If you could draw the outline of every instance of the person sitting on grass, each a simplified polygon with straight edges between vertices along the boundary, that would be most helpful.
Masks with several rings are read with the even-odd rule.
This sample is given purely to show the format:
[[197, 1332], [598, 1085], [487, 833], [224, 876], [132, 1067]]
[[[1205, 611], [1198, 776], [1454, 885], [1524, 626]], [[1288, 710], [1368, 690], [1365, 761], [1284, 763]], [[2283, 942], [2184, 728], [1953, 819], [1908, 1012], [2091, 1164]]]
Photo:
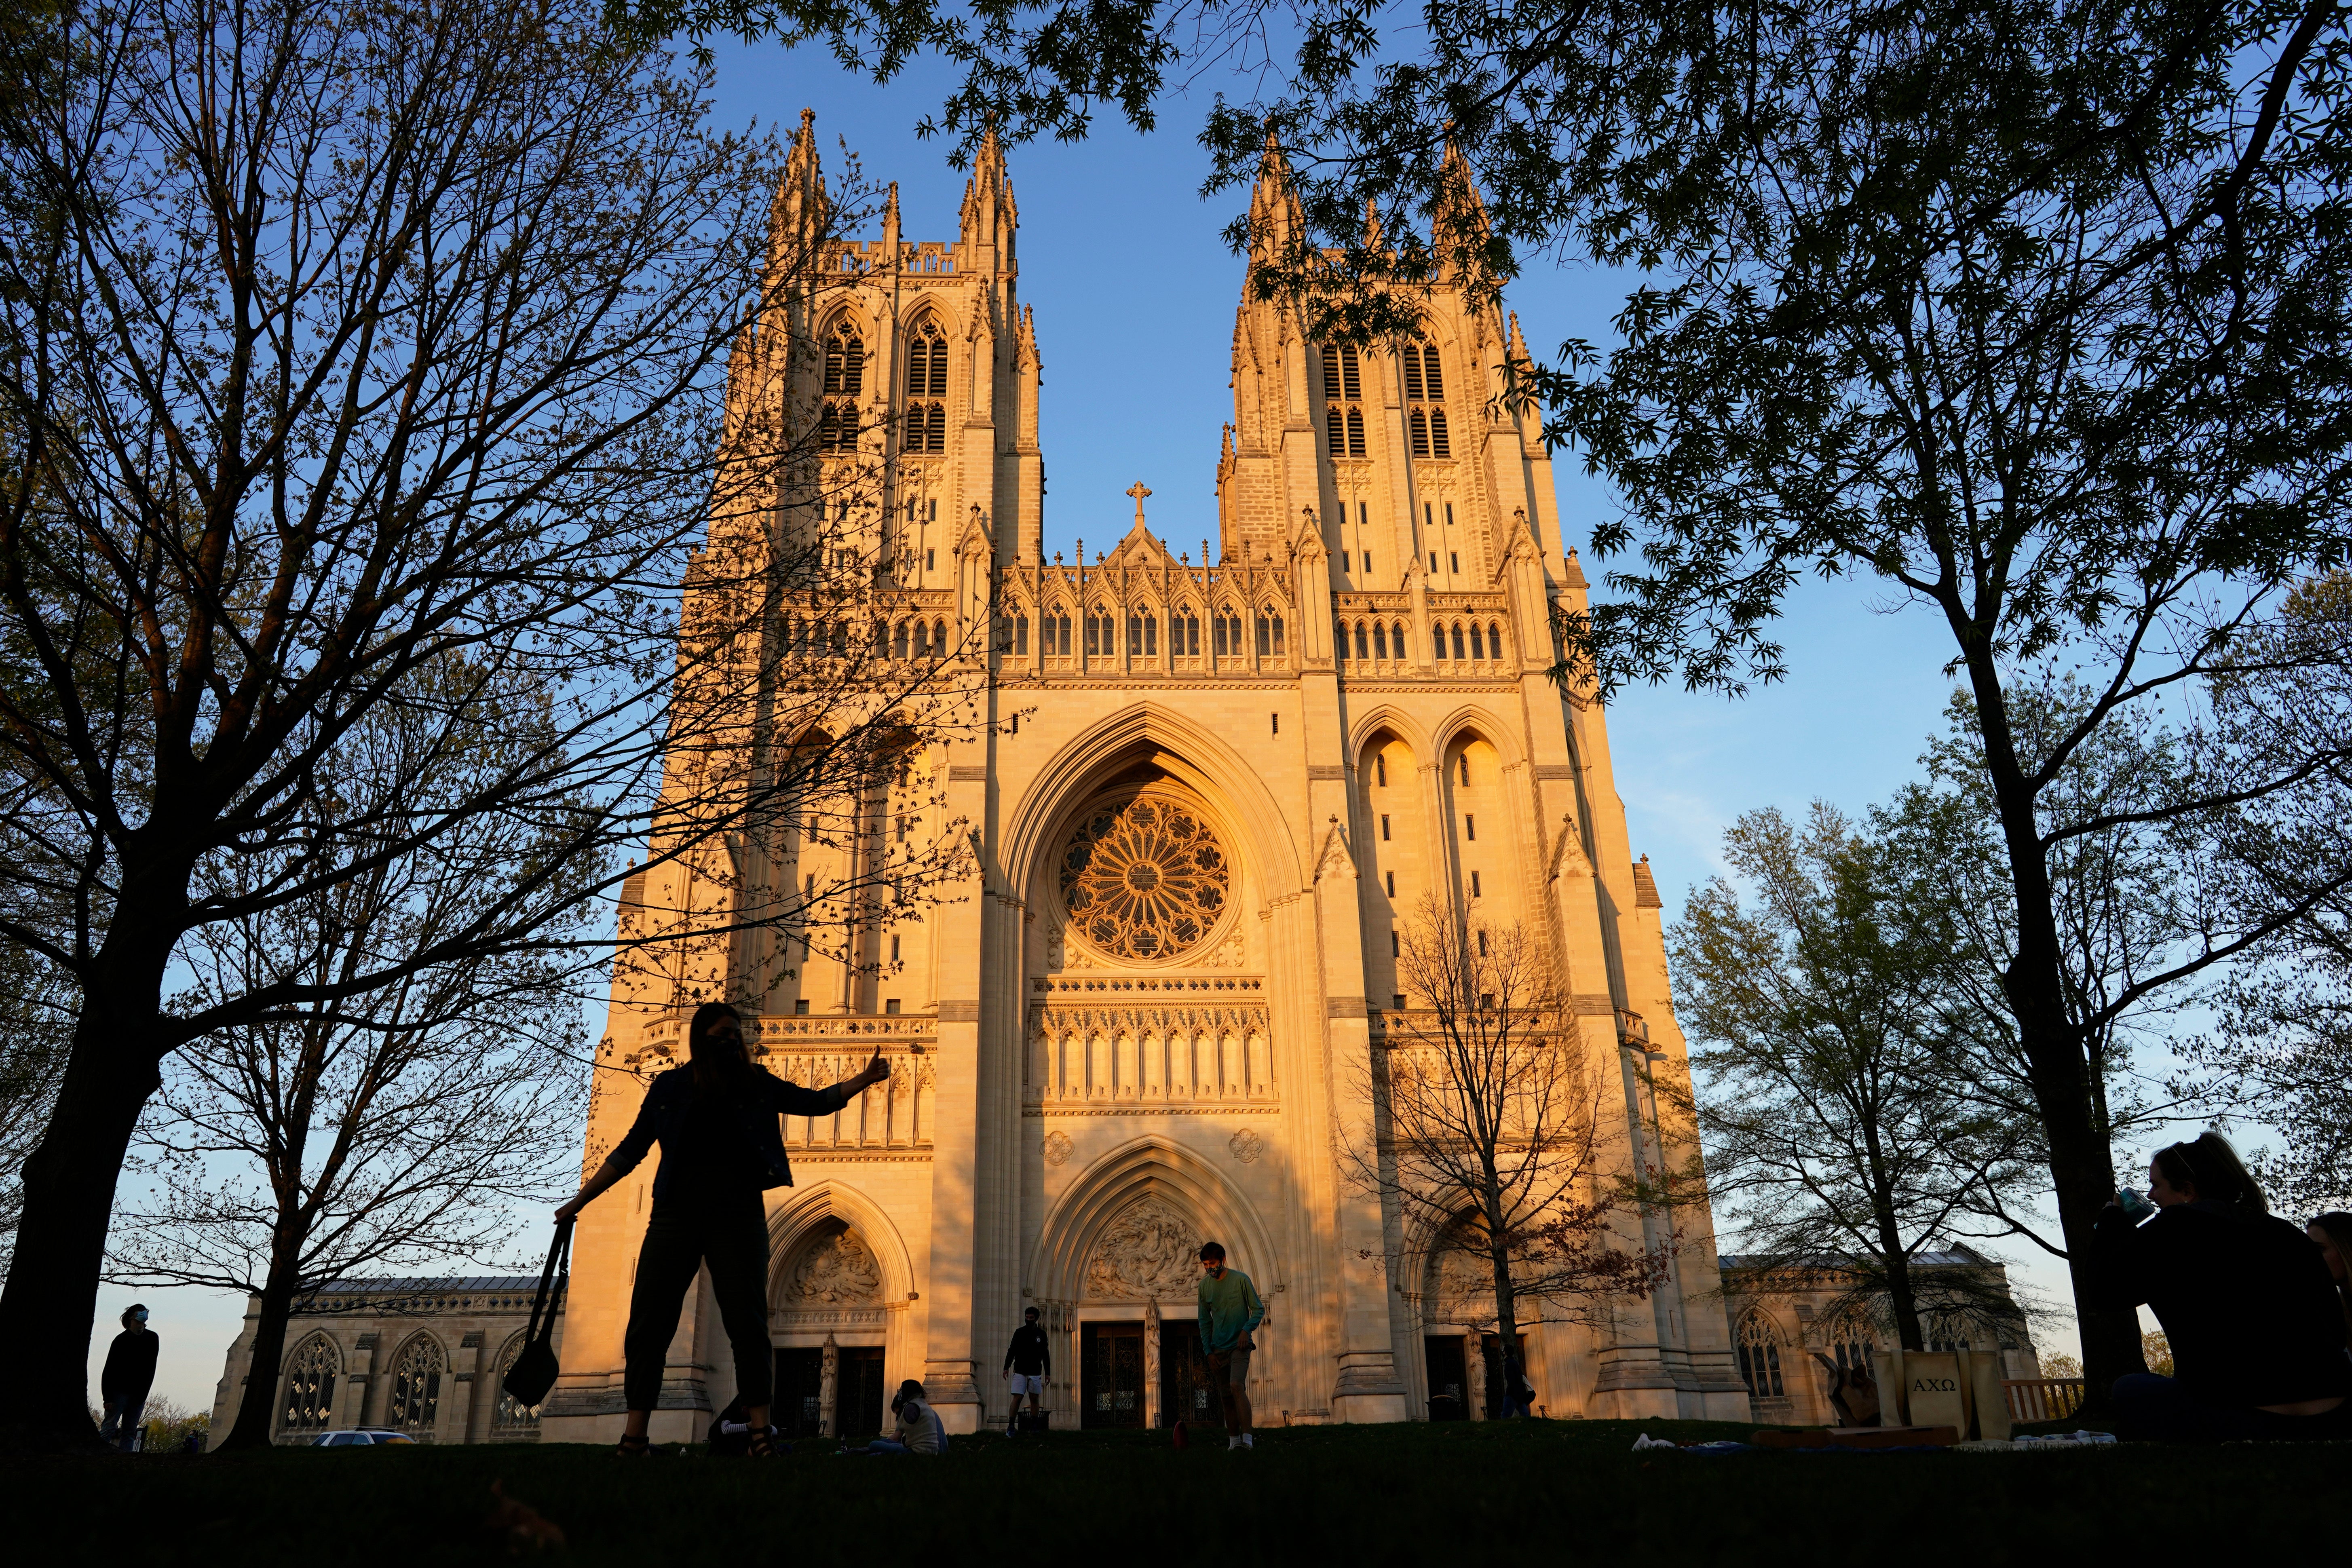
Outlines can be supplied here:
[[920, 1381], [911, 1379], [904, 1381], [891, 1404], [896, 1424], [890, 1436], [876, 1437], [863, 1449], [846, 1451], [869, 1455], [944, 1455], [948, 1450], [948, 1440], [943, 1423], [925, 1397], [925, 1390]]
[[2176, 1376], [2132, 1373], [2117, 1380], [2112, 1392], [2119, 1436], [2173, 1443], [2352, 1436], [2352, 1363], [2345, 1356], [2345, 1321], [2320, 1251], [2296, 1226], [2270, 1215], [2262, 1193], [2226, 1140], [2210, 1131], [2157, 1152], [2149, 1167], [2149, 1194], [2156, 1214], [2137, 1226], [2120, 1204], [2110, 1204], [2096, 1219], [2089, 1273], [2094, 1300], [2111, 1307], [2148, 1306], [2158, 1319], [2173, 1352]]

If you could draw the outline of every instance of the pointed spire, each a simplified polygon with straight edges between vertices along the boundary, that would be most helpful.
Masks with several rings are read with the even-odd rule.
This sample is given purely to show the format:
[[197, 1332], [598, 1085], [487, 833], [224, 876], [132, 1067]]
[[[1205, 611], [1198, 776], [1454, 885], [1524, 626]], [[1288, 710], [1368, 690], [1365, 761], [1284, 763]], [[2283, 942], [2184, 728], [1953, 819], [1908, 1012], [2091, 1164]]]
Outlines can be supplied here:
[[1443, 270], [1468, 281], [1491, 288], [1496, 281], [1484, 276], [1487, 266], [1482, 251], [1492, 232], [1488, 216], [1469, 163], [1452, 135], [1450, 123], [1433, 204], [1434, 237]]
[[976, 153], [961, 211], [961, 244], [996, 247], [995, 266], [1000, 269], [1010, 270], [1017, 215], [1001, 143], [992, 122]]
[[1366, 251], [1378, 252], [1382, 243], [1382, 231], [1375, 198], [1368, 196], [1366, 200], [1363, 231], [1363, 245]]
[[1509, 313], [1509, 331], [1507, 347], [1507, 356], [1513, 363], [1527, 363], [1530, 358], [1515, 310]]
[[882, 256], [886, 264], [895, 268], [898, 260], [901, 239], [901, 222], [898, 184], [894, 180], [888, 186], [883, 220]]
[[1477, 188], [1473, 170], [1454, 138], [1449, 122], [1439, 182], [1440, 201], [1465, 203], [1475, 216], [1475, 220], [1483, 231], [1487, 218], [1483, 198]]
[[804, 107], [772, 207], [770, 254], [772, 266], [811, 262], [805, 249], [814, 235], [823, 228], [829, 211], [814, 129], [814, 110]]
[[1252, 194], [1250, 208], [1253, 260], [1278, 258], [1305, 229], [1304, 215], [1295, 191], [1274, 123], [1269, 120], [1258, 175]]

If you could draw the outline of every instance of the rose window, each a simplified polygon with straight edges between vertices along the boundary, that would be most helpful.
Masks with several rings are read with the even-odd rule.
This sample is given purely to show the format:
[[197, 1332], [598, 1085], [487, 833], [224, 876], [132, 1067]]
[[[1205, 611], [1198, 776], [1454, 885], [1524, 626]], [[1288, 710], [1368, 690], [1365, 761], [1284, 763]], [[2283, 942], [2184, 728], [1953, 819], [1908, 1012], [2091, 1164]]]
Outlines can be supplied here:
[[1176, 956], [1202, 943], [1226, 908], [1230, 879], [1228, 857], [1213, 834], [1193, 813], [1168, 800], [1146, 796], [1095, 808], [1072, 834], [1063, 853], [1059, 877], [1062, 900], [1079, 935], [1109, 956], [1156, 961]]

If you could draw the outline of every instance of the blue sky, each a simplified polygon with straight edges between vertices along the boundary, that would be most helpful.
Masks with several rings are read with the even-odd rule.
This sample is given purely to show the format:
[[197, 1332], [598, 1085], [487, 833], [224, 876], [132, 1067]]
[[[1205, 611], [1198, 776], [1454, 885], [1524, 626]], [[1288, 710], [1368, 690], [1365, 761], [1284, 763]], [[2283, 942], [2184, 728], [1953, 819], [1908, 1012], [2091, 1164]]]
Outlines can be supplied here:
[[[1153, 530], [1182, 550], [1215, 534], [1214, 468], [1222, 426], [1232, 416], [1229, 344], [1243, 272], [1219, 232], [1247, 204], [1245, 190], [1199, 198], [1209, 161], [1193, 139], [1208, 100], [1170, 100], [1157, 132], [1142, 137], [1106, 120], [1087, 142], [1017, 147], [1007, 160], [1021, 216], [1021, 299], [1034, 308], [1043, 369], [1040, 425], [1047, 482], [1045, 549], [1112, 544], [1132, 518], [1127, 487], [1143, 481]], [[1609, 712], [1612, 745], [1635, 853], [1648, 855], [1671, 921], [1689, 887], [1718, 870], [1721, 831], [1742, 811], [1772, 804], [1794, 812], [1819, 797], [1856, 811], [1909, 781], [1950, 689], [1940, 672], [1948, 640], [1932, 616], [1865, 584], [1809, 584], [1793, 596], [1781, 635], [1789, 649], [1790, 679], [1738, 701], [1652, 687], [1624, 692]], [[904, 232], [910, 240], [953, 238], [965, 174], [948, 166], [944, 143], [917, 140], [913, 126], [944, 97], [945, 75], [921, 70], [886, 89], [852, 79], [814, 54], [734, 45], [717, 47], [716, 123], [794, 126], [803, 107], [814, 109], [827, 174], [840, 171], [845, 140], [872, 180], [898, 182]], [[209, 1408], [243, 1300], [186, 1290], [143, 1292], [165, 1343], [156, 1390], [193, 1408]], [[1625, 284], [1587, 266], [1538, 264], [1507, 293], [1534, 351], [1544, 354], [1569, 337], [1606, 340]], [[1558, 479], [1569, 542], [1577, 547], [1612, 507], [1609, 491], [1563, 458]], [[115, 1318], [131, 1293], [103, 1288], [92, 1352], [92, 1388]], [[2063, 1307], [2063, 1269], [2034, 1262], [2026, 1278]], [[2044, 1349], [2073, 1349], [2070, 1328], [2042, 1334]]]

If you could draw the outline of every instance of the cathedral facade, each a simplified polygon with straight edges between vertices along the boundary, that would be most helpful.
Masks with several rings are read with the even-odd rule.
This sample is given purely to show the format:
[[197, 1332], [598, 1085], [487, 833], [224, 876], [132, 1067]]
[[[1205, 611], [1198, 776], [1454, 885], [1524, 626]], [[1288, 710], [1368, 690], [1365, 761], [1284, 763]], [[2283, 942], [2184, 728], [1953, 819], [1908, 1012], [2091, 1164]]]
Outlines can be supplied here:
[[[834, 1118], [787, 1121], [796, 1184], [769, 1194], [779, 1418], [789, 1429], [870, 1430], [885, 1388], [919, 1377], [954, 1431], [1005, 1419], [1004, 1342], [1033, 1305], [1052, 1335], [1056, 1425], [1158, 1425], [1204, 1408], [1192, 1326], [1198, 1244], [1219, 1239], [1270, 1304], [1252, 1378], [1261, 1422], [1389, 1421], [1479, 1412], [1494, 1316], [1475, 1270], [1347, 1173], [1371, 1138], [1370, 1064], [1416, 1005], [1399, 974], [1400, 932], [1423, 900], [1538, 933], [1557, 983], [1559, 1037], [1607, 1082], [1609, 1157], [1625, 1173], [1660, 1161], [1656, 1082], [1688, 1071], [1671, 1009], [1655, 888], [1630, 851], [1600, 705], [1551, 681], [1553, 611], [1585, 603], [1537, 429], [1493, 406], [1517, 323], [1439, 286], [1420, 339], [1376, 350], [1318, 348], [1289, 307], [1244, 297], [1233, 327], [1234, 414], [1214, 471], [1221, 538], [1195, 562], [1152, 533], [1139, 482], [1093, 562], [1045, 552], [1037, 327], [1018, 294], [1017, 209], [994, 145], [978, 157], [952, 240], [904, 238], [894, 190], [879, 240], [832, 242], [823, 265], [851, 279], [794, 325], [844, 455], [877, 471], [898, 623], [889, 658], [950, 647], [973, 668], [987, 713], [924, 763], [972, 850], [968, 879], [917, 918], [876, 925], [856, 951], [710, 977], [699, 993], [737, 999], [761, 1062], [793, 1082], [835, 1082], [879, 1050], [894, 1073]], [[1523, 1306], [1526, 1362], [1550, 1415], [1746, 1417], [1749, 1407], [1725, 1321], [1709, 1216], [1702, 1201], [1624, 1215], [1628, 1247], [1677, 1238], [1656, 1290], [1564, 1317]], [[562, 1334], [562, 1379], [539, 1415], [545, 1440], [610, 1440], [622, 1422], [622, 1338], [654, 1161], [582, 1215]], [[649, 1072], [682, 1060], [689, 994], [646, 984], [622, 956], [583, 1153], [588, 1168], [626, 1131]], [[688, 1299], [653, 1433], [657, 1441], [694, 1436], [733, 1394], [731, 1364], [706, 1282]], [[1264, 233], [1297, 221], [1281, 163], [1270, 156], [1252, 201]], [[824, 197], [805, 119], [776, 221]], [[633, 879], [623, 908], [692, 904], [673, 863]], [[804, 844], [784, 857], [856, 853]]]

